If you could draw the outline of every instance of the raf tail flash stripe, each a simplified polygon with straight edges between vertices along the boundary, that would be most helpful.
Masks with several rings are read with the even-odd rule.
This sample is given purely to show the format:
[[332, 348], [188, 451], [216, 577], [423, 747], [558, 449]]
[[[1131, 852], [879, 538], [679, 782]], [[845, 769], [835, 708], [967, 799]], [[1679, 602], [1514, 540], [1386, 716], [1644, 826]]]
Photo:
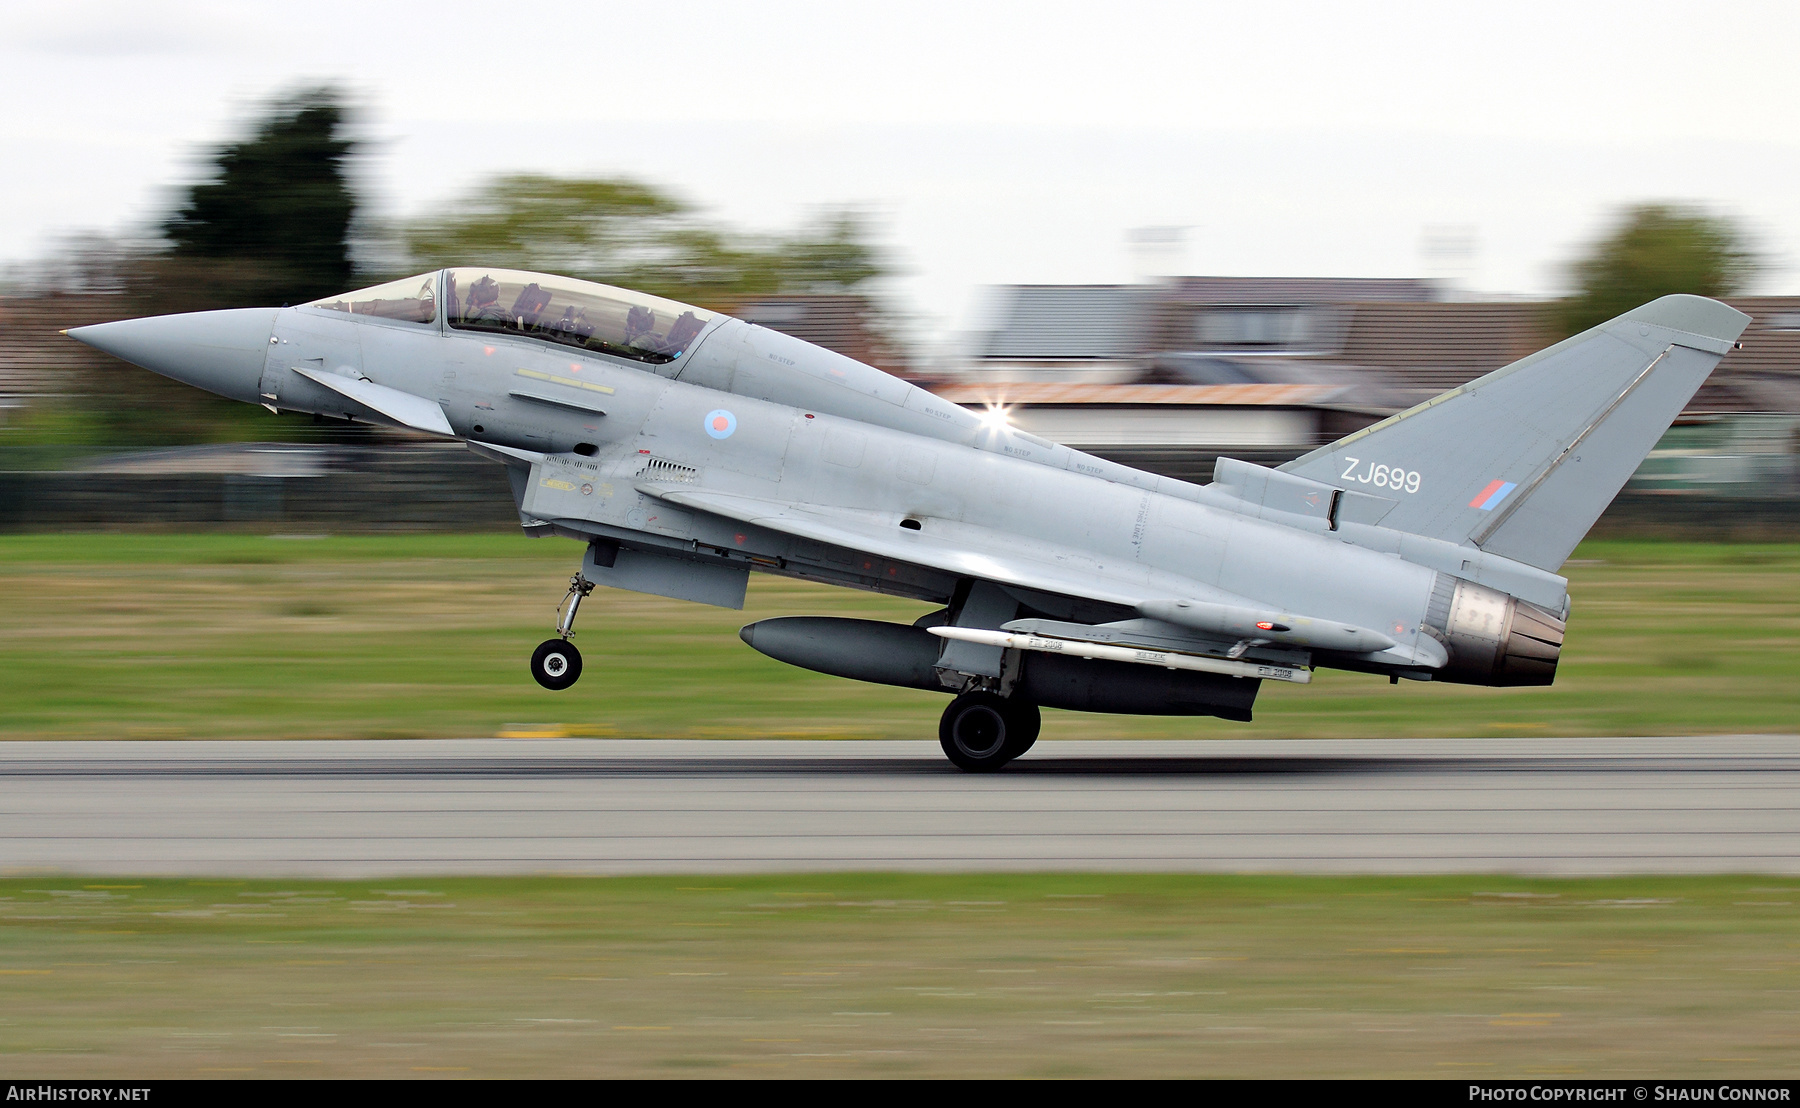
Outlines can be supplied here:
[[1517, 487], [1516, 483], [1496, 479], [1488, 485], [1471, 500], [1469, 506], [1484, 511], [1493, 510], [1511, 491]]

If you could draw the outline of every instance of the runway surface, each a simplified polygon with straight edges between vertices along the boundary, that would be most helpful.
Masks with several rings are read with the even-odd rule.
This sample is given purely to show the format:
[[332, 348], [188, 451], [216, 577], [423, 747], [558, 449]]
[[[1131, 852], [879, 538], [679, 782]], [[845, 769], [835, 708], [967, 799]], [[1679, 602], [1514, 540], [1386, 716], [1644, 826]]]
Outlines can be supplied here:
[[966, 775], [950, 767], [934, 743], [633, 740], [0, 743], [0, 871], [114, 874], [319, 875], [708, 872], [883, 869], [1546, 873], [1715, 872], [1800, 873], [1800, 736], [1500, 740], [1044, 742], [1001, 774]]

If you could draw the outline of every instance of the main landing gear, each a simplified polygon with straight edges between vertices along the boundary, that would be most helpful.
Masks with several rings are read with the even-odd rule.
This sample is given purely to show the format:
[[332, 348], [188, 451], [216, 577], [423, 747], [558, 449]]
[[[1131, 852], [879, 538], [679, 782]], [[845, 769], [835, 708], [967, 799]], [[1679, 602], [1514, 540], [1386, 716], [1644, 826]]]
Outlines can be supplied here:
[[553, 690], [567, 689], [576, 682], [582, 672], [582, 656], [568, 639], [574, 632], [574, 621], [582, 600], [592, 592], [594, 584], [578, 574], [571, 578], [568, 594], [559, 609], [558, 637], [544, 641], [534, 651], [530, 663], [532, 676], [543, 687]]
[[1041, 715], [1036, 704], [1002, 697], [988, 691], [974, 691], [958, 695], [944, 712], [940, 724], [940, 743], [948, 758], [962, 770], [978, 772], [995, 770], [1024, 753], [1036, 742], [1041, 726]]

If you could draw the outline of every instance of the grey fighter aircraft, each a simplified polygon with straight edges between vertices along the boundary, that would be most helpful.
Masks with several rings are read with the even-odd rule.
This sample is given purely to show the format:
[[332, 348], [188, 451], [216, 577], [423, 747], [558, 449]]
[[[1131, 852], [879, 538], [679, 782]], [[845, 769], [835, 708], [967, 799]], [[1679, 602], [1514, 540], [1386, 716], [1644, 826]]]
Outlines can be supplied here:
[[1221, 457], [1213, 484], [1200, 487], [1096, 458], [1009, 427], [1002, 410], [976, 414], [850, 358], [721, 314], [611, 287], [542, 274], [476, 267], [447, 269], [299, 306], [152, 317], [73, 329], [70, 336], [129, 362], [239, 401], [456, 437], [507, 469], [526, 534], [577, 539], [585, 548], [551, 637], [531, 656], [532, 675], [547, 689], [569, 688], [582, 670], [571, 636], [580, 603], [596, 584], [741, 609], [752, 570], [913, 597], [940, 607], [911, 625], [822, 616], [767, 619], [741, 629], [746, 644], [781, 661], [837, 676], [952, 694], [939, 729], [943, 750], [964, 770], [995, 770], [1032, 746], [1041, 708], [1248, 718], [1263, 681], [1306, 683], [1320, 666], [1413, 680], [1506, 686], [1551, 684], [1571, 610], [1561, 565], [1722, 356], [1733, 347], [1749, 318], [1716, 300], [1667, 296], [1274, 469]]

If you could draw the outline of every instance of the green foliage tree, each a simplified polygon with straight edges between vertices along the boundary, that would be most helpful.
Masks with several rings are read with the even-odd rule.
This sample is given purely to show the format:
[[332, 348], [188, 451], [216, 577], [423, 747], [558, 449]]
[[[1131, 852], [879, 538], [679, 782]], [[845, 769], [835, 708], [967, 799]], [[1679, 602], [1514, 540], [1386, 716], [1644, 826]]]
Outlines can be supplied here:
[[852, 211], [833, 212], [789, 238], [744, 235], [704, 221], [690, 206], [640, 183], [627, 180], [561, 178], [541, 175], [512, 175], [492, 181], [440, 214], [415, 221], [402, 229], [403, 244], [415, 268], [455, 265], [488, 265], [548, 271], [642, 290], [710, 307], [727, 307], [743, 297], [779, 292], [850, 290], [886, 273], [885, 263], [871, 241], [866, 221]]
[[451, 205], [444, 214], [411, 223], [402, 232], [407, 252], [419, 268], [466, 264], [545, 269], [576, 275], [612, 278], [664, 253], [666, 239], [679, 231], [686, 207], [632, 181], [568, 179], [526, 174], [501, 177]]
[[1565, 334], [1575, 334], [1665, 294], [1688, 293], [1719, 298], [1741, 292], [1760, 265], [1743, 232], [1732, 221], [1679, 205], [1645, 204], [1625, 209], [1610, 231], [1570, 267], [1576, 292], [1556, 306], [1557, 323]]
[[[173, 213], [162, 223], [167, 249], [123, 254], [116, 260], [121, 316], [299, 303], [356, 286], [348, 242], [357, 202], [346, 172], [356, 146], [344, 133], [348, 112], [338, 91], [318, 87], [272, 103], [244, 139], [221, 146], [212, 155], [212, 173], [186, 190]], [[312, 424], [223, 399], [107, 358], [94, 356], [80, 405], [95, 442], [124, 447], [269, 438], [314, 438]]]
[[217, 149], [212, 176], [189, 189], [184, 203], [164, 224], [176, 275], [185, 279], [177, 287], [203, 303], [164, 306], [166, 310], [200, 307], [249, 306], [301, 302], [347, 289], [354, 283], [349, 241], [357, 201], [346, 173], [356, 145], [344, 135], [347, 112], [338, 91], [320, 87], [275, 103], [249, 137]]
[[833, 291], [853, 288], [886, 275], [886, 269], [877, 253], [870, 247], [867, 220], [853, 211], [839, 210], [827, 213], [801, 234], [787, 241], [780, 252], [783, 283], [794, 290]]

